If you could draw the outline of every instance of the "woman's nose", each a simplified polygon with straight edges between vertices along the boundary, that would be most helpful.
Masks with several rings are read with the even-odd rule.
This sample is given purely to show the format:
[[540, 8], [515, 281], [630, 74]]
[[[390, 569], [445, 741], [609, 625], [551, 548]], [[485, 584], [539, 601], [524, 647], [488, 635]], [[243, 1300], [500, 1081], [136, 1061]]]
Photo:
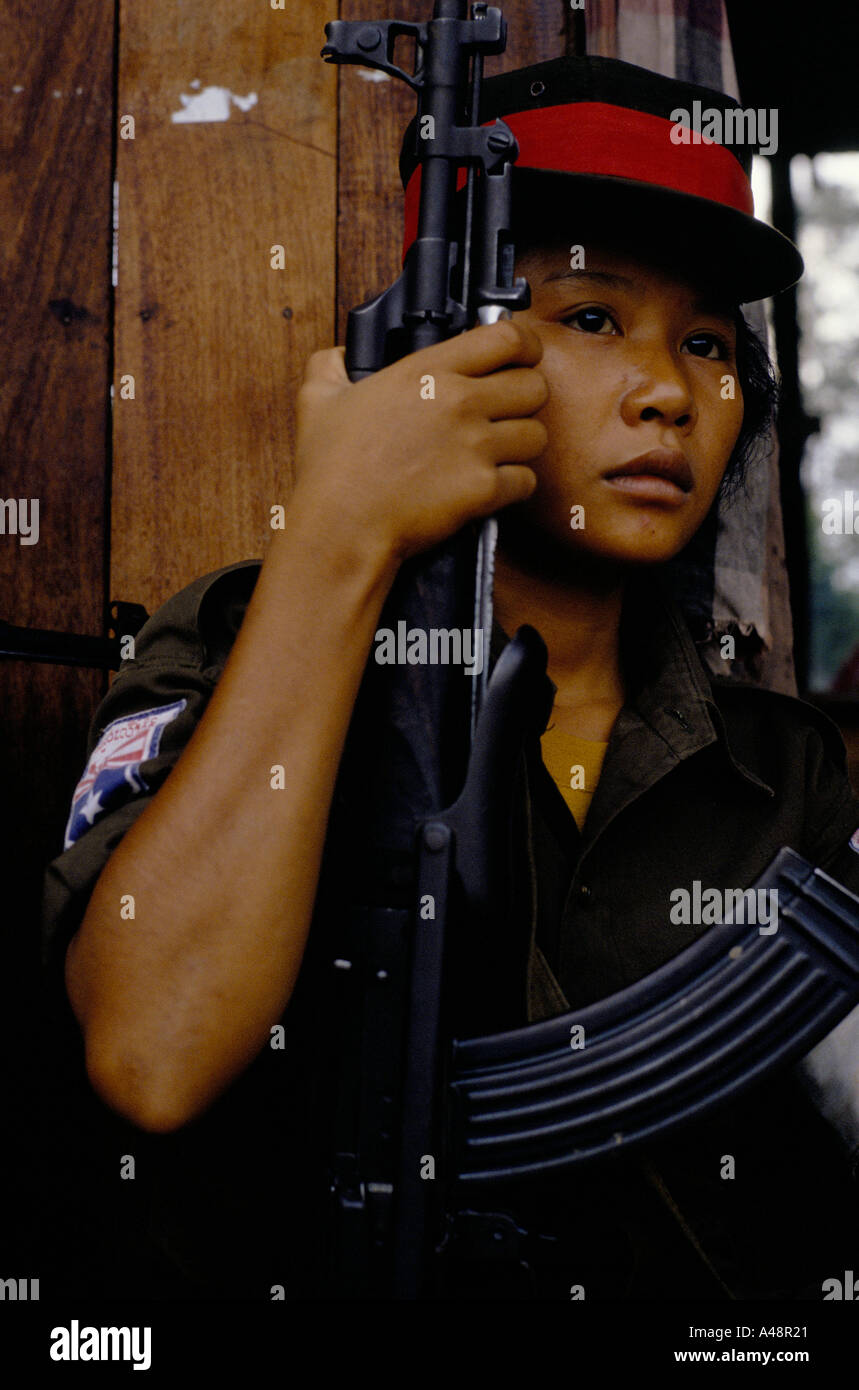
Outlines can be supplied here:
[[694, 398], [686, 375], [673, 353], [665, 350], [649, 352], [640, 363], [640, 376], [638, 382], [628, 391], [623, 400], [622, 411], [625, 422], [632, 425], [644, 420], [660, 419], [685, 433], [694, 426], [697, 414]]

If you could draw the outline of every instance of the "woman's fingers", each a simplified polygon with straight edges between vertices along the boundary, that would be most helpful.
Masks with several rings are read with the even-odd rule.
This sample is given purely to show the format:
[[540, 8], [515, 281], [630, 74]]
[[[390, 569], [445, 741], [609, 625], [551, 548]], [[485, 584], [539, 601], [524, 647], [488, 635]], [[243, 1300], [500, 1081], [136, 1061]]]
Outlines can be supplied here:
[[437, 359], [439, 368], [469, 376], [485, 375], [513, 363], [523, 366], [535, 366], [542, 356], [542, 343], [535, 331], [520, 322], [500, 319], [496, 324], [476, 327], [443, 342], [422, 350], [401, 360], [414, 363], [423, 354], [432, 354]]
[[489, 425], [487, 438], [490, 455], [496, 464], [501, 465], [505, 463], [516, 464], [535, 459], [544, 451], [548, 443], [548, 432], [545, 425], [539, 420], [527, 418], [526, 419], [502, 420]]
[[543, 374], [537, 369], [526, 367], [511, 367], [499, 373], [469, 382], [470, 395], [476, 409], [490, 420], [497, 421], [528, 416], [540, 410], [549, 398], [549, 387]]

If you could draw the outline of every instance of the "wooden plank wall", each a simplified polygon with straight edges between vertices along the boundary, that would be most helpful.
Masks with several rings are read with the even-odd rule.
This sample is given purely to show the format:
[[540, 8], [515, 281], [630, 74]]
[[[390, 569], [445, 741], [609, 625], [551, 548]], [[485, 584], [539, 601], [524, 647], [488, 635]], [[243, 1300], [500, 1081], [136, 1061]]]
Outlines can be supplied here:
[[[319, 57], [332, 0], [305, 0], [276, 11], [265, 3], [121, 0], [118, 118], [134, 117], [134, 139], [119, 138], [117, 152], [119, 250], [114, 387], [115, 406], [111, 567], [111, 592], [153, 608], [195, 576], [263, 551], [271, 504], [287, 500], [292, 439], [292, 399], [308, 353], [331, 341], [335, 287], [337, 76]], [[285, 269], [271, 269], [270, 247], [284, 247]], [[124, 395], [121, 378], [134, 376], [134, 400]]]
[[[110, 208], [114, 29], [111, 9], [100, 0], [48, 1], [37, 7], [0, 5], [0, 496], [39, 503], [38, 542], [22, 545], [20, 536], [0, 533], [0, 618], [15, 624], [95, 633], [101, 631], [105, 583], [106, 477], [110, 343]], [[99, 673], [14, 661], [0, 661], [2, 836], [5, 944], [30, 959], [38, 943], [18, 914], [38, 897], [47, 847], [60, 839], [71, 787], [79, 774], [86, 725], [103, 683]]]
[[[26, 500], [28, 525], [38, 501], [38, 541], [24, 545], [19, 534], [0, 534], [0, 618], [17, 625], [96, 633], [101, 631], [105, 583], [110, 333], [110, 208], [114, 34], [112, 9], [100, 0], [47, 0], [39, 7], [0, 5], [0, 497]], [[44, 1154], [63, 1152], [72, 1211], [81, 1188], [66, 1138], [81, 1130], [81, 1110], [64, 1129], [59, 1098], [74, 1091], [64, 1086], [62, 1030], [47, 1021], [39, 956], [39, 907], [45, 862], [60, 846], [71, 790], [80, 774], [87, 724], [104, 682], [99, 672], [0, 659], [0, 927], [3, 963], [0, 1008], [5, 1039], [1, 1102], [9, 1186], [2, 1219], [3, 1276], [41, 1275], [46, 1298], [57, 1262], [48, 1255], [46, 1233], [63, 1225], [59, 1202], [52, 1212], [50, 1196], [58, 1186], [40, 1167]], [[70, 1263], [87, 1238], [78, 1230], [70, 1243]], [[44, 1213], [44, 1232], [37, 1230], [36, 1213]]]

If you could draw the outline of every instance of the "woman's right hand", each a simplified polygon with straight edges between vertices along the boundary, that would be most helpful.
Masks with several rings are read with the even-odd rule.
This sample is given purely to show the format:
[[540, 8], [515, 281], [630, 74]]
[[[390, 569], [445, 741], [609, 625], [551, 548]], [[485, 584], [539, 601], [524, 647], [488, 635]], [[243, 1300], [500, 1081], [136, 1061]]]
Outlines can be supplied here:
[[534, 331], [511, 319], [476, 328], [418, 351], [355, 383], [348, 380], [342, 346], [318, 351], [310, 356], [297, 400], [297, 441], [293, 506], [300, 501], [355, 540], [375, 541], [385, 557], [397, 563], [442, 541], [472, 519], [484, 517], [533, 493], [537, 475], [525, 463], [543, 453], [549, 436], [543, 423], [531, 417], [547, 402], [548, 385], [536, 365], [542, 357], [542, 343]]

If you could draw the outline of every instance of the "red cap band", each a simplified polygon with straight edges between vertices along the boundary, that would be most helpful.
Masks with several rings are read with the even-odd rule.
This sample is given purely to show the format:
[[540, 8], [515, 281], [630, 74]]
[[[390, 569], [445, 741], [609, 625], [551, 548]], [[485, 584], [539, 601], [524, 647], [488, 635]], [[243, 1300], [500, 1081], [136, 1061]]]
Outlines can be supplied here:
[[[749, 215], [754, 212], [751, 184], [737, 158], [724, 145], [691, 131], [686, 138], [697, 143], [676, 143], [670, 136], [682, 127], [666, 118], [606, 103], [582, 102], [534, 109], [502, 117], [519, 142], [520, 153], [515, 167], [611, 176], [652, 184], [717, 202]], [[403, 258], [417, 234], [421, 176], [420, 163], [408, 181], [404, 196], [405, 226]], [[464, 166], [457, 171], [457, 189], [464, 187], [468, 173]], [[492, 126], [494, 119], [483, 123]]]

